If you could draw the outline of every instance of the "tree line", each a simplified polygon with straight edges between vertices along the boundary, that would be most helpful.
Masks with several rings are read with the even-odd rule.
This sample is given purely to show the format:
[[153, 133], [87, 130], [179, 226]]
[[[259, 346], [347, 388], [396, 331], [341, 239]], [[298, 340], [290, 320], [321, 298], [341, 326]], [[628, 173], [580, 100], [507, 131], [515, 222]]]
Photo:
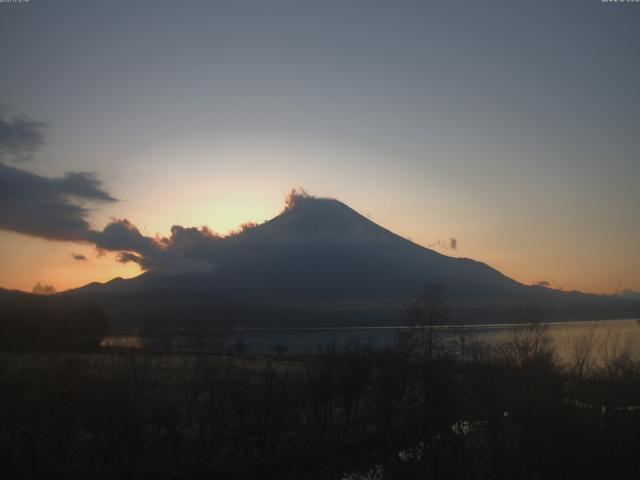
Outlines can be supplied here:
[[515, 328], [507, 342], [487, 346], [453, 329], [441, 329], [448, 321], [446, 299], [438, 288], [427, 289], [409, 308], [395, 347], [380, 348], [354, 343], [340, 349], [328, 345], [318, 349], [317, 355], [303, 358], [285, 354], [256, 357], [240, 351], [229, 355], [177, 354], [156, 344], [152, 348], [101, 353], [6, 353], [0, 356], [0, 474], [5, 478], [210, 478], [461, 479], [634, 478], [640, 474], [636, 448], [640, 431], [640, 362], [628, 351], [597, 343], [588, 335], [576, 342], [573, 356], [561, 364], [546, 327], [536, 324]]
[[20, 351], [68, 351], [97, 350], [101, 340], [109, 331], [109, 325], [102, 309], [94, 303], [82, 298], [23, 294], [3, 296], [0, 300], [0, 350]]

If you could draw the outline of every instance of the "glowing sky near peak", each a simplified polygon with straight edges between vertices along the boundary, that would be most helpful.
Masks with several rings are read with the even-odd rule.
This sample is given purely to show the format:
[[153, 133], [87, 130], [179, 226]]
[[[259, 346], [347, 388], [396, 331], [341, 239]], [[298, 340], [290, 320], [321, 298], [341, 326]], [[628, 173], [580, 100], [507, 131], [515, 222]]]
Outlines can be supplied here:
[[[167, 236], [172, 225], [207, 226], [223, 235], [245, 221], [263, 222], [281, 212], [286, 192], [300, 185], [315, 195], [336, 197], [381, 225], [424, 246], [457, 238], [459, 249], [436, 248], [443, 253], [482, 260], [524, 284], [545, 280], [554, 287], [611, 293], [621, 281], [624, 288], [640, 290], [640, 226], [637, 211], [640, 200], [640, 137], [637, 132], [640, 103], [640, 6], [573, 0], [563, 2], [359, 2], [328, 1], [220, 2], [109, 1], [102, 2], [62, 1], [0, 4], [0, 113], [24, 114], [47, 123], [45, 143], [28, 162], [0, 161], [44, 177], [59, 177], [68, 171], [94, 172], [117, 202], [90, 206], [90, 227], [100, 230], [113, 218], [127, 218], [147, 236]], [[54, 242], [0, 230], [0, 287], [29, 290], [38, 281], [63, 289], [141, 272], [136, 265], [116, 263], [113, 253], [99, 257], [88, 243]], [[73, 251], [87, 256], [86, 262], [72, 259]]]

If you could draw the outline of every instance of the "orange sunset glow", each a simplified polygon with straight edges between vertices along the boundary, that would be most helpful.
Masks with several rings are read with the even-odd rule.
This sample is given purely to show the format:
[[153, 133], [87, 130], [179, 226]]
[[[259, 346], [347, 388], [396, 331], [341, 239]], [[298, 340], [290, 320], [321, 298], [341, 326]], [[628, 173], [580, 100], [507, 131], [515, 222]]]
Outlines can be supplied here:
[[189, 0], [0, 0], [0, 475], [1, 479], [200, 480], [454, 480], [458, 479], [527, 480], [639, 479], [638, 442], [640, 435], [640, 145], [640, 0], [458, 0], [453, 2], [406, 0]]

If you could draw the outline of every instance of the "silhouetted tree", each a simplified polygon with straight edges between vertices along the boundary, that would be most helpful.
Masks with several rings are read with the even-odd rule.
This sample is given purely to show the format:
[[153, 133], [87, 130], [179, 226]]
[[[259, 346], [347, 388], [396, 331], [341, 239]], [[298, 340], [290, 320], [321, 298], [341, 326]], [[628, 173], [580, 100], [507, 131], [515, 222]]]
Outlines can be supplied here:
[[438, 329], [449, 324], [449, 310], [445, 288], [439, 284], [431, 284], [423, 289], [409, 307], [402, 324], [403, 328], [399, 330], [398, 335], [399, 347], [410, 355], [431, 361], [438, 353], [441, 353], [445, 338], [443, 334], [438, 335]]

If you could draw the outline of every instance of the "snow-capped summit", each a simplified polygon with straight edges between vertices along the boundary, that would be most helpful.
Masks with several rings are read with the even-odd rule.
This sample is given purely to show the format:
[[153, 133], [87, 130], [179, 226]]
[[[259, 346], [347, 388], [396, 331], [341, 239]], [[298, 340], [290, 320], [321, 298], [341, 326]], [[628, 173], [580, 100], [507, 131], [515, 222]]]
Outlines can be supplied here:
[[258, 239], [262, 241], [278, 241], [285, 242], [308, 241], [381, 241], [399, 237], [395, 234], [376, 224], [338, 200], [330, 198], [319, 198], [294, 190], [289, 194], [284, 211], [274, 218], [240, 235], [238, 240]]

